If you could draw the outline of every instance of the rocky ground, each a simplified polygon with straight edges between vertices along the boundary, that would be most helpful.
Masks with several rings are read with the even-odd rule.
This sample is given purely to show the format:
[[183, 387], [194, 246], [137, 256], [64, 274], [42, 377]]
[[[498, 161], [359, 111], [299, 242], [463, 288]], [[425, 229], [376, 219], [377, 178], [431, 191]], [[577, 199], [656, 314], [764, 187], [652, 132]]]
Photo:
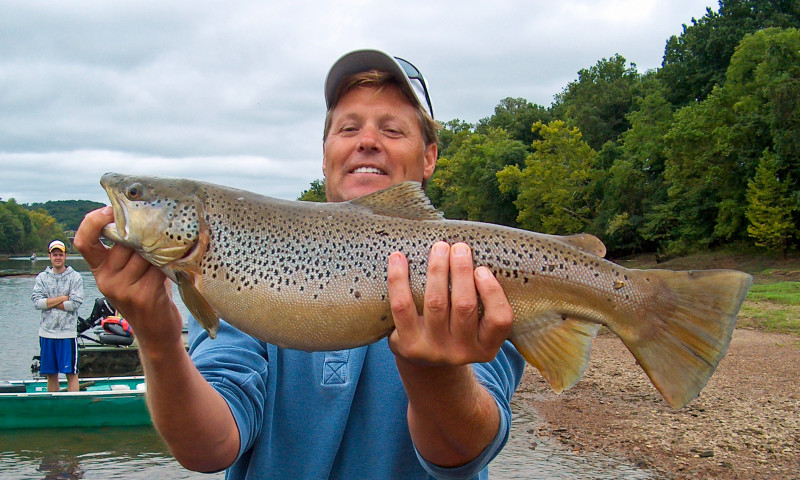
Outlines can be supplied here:
[[576, 452], [599, 452], [623, 458], [654, 472], [657, 478], [672, 479], [800, 479], [800, 337], [737, 328], [727, 355], [699, 397], [681, 410], [675, 411], [666, 405], [620, 340], [612, 333], [601, 335], [594, 341], [591, 362], [583, 379], [573, 388], [559, 395], [553, 393], [538, 373], [530, 367], [518, 391], [518, 400], [532, 407], [544, 420], [535, 434], [557, 439], [566, 447]]

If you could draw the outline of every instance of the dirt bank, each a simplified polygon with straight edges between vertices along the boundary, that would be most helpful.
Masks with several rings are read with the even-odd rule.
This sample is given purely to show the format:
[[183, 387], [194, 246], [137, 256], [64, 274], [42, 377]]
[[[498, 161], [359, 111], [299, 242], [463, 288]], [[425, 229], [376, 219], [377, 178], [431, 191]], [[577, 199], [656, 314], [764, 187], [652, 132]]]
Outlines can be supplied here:
[[583, 379], [569, 391], [556, 396], [534, 369], [528, 371], [518, 391], [519, 399], [529, 404], [545, 421], [536, 434], [557, 439], [568, 448], [578, 452], [605, 452], [629, 459], [636, 464], [653, 470], [659, 478], [676, 479], [702, 478], [747, 479], [800, 479], [800, 337], [738, 329], [735, 333], [728, 353], [698, 399], [678, 412], [667, 406], [617, 337], [612, 334], [601, 335], [594, 341], [591, 362]]

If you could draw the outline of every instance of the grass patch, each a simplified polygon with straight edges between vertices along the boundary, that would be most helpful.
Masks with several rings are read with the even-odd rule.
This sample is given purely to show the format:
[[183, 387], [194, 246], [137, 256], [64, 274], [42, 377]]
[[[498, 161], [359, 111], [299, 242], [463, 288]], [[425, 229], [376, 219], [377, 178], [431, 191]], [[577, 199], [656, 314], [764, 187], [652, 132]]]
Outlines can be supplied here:
[[747, 300], [756, 302], [765, 301], [788, 305], [800, 305], [800, 282], [777, 282], [779, 283], [753, 285], [748, 293]]
[[800, 335], [800, 282], [779, 282], [775, 283], [761, 284], [752, 286], [740, 311], [737, 326], [747, 328], [753, 328], [768, 331]]

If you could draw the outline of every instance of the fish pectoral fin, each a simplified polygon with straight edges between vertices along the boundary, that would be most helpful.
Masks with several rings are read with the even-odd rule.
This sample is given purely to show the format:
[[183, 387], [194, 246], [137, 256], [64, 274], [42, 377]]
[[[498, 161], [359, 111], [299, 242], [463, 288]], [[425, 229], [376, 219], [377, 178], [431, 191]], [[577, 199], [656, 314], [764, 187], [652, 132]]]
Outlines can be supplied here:
[[216, 336], [219, 325], [219, 318], [217, 314], [211, 306], [202, 295], [195, 285], [198, 275], [194, 273], [182, 270], [174, 271], [180, 294], [186, 306], [198, 322], [208, 333], [213, 340]]
[[420, 183], [411, 181], [406, 181], [352, 200], [347, 203], [369, 209], [373, 213], [379, 215], [402, 218], [413, 220], [444, 220], [443, 214], [433, 206], [423, 190]]
[[589, 360], [592, 340], [596, 335], [600, 325], [575, 318], [571, 318], [561, 312], [550, 311], [537, 314], [535, 318], [530, 320], [523, 320], [520, 324], [530, 326], [526, 328], [513, 330], [510, 340], [527, 361], [539, 370], [554, 392], [560, 393], [576, 384], [583, 375]]

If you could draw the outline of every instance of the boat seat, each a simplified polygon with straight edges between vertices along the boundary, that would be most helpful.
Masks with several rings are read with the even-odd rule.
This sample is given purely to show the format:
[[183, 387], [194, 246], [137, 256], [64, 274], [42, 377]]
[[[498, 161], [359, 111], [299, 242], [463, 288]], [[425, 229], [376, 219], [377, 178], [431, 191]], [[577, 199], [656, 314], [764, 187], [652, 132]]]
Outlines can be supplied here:
[[128, 336], [128, 337], [117, 335], [104, 333], [97, 336], [101, 344], [109, 345], [126, 346], [131, 346], [134, 340], [133, 337]]
[[26, 389], [25, 385], [17, 384], [12, 384], [8, 382], [0, 382], [0, 393], [25, 393]]

